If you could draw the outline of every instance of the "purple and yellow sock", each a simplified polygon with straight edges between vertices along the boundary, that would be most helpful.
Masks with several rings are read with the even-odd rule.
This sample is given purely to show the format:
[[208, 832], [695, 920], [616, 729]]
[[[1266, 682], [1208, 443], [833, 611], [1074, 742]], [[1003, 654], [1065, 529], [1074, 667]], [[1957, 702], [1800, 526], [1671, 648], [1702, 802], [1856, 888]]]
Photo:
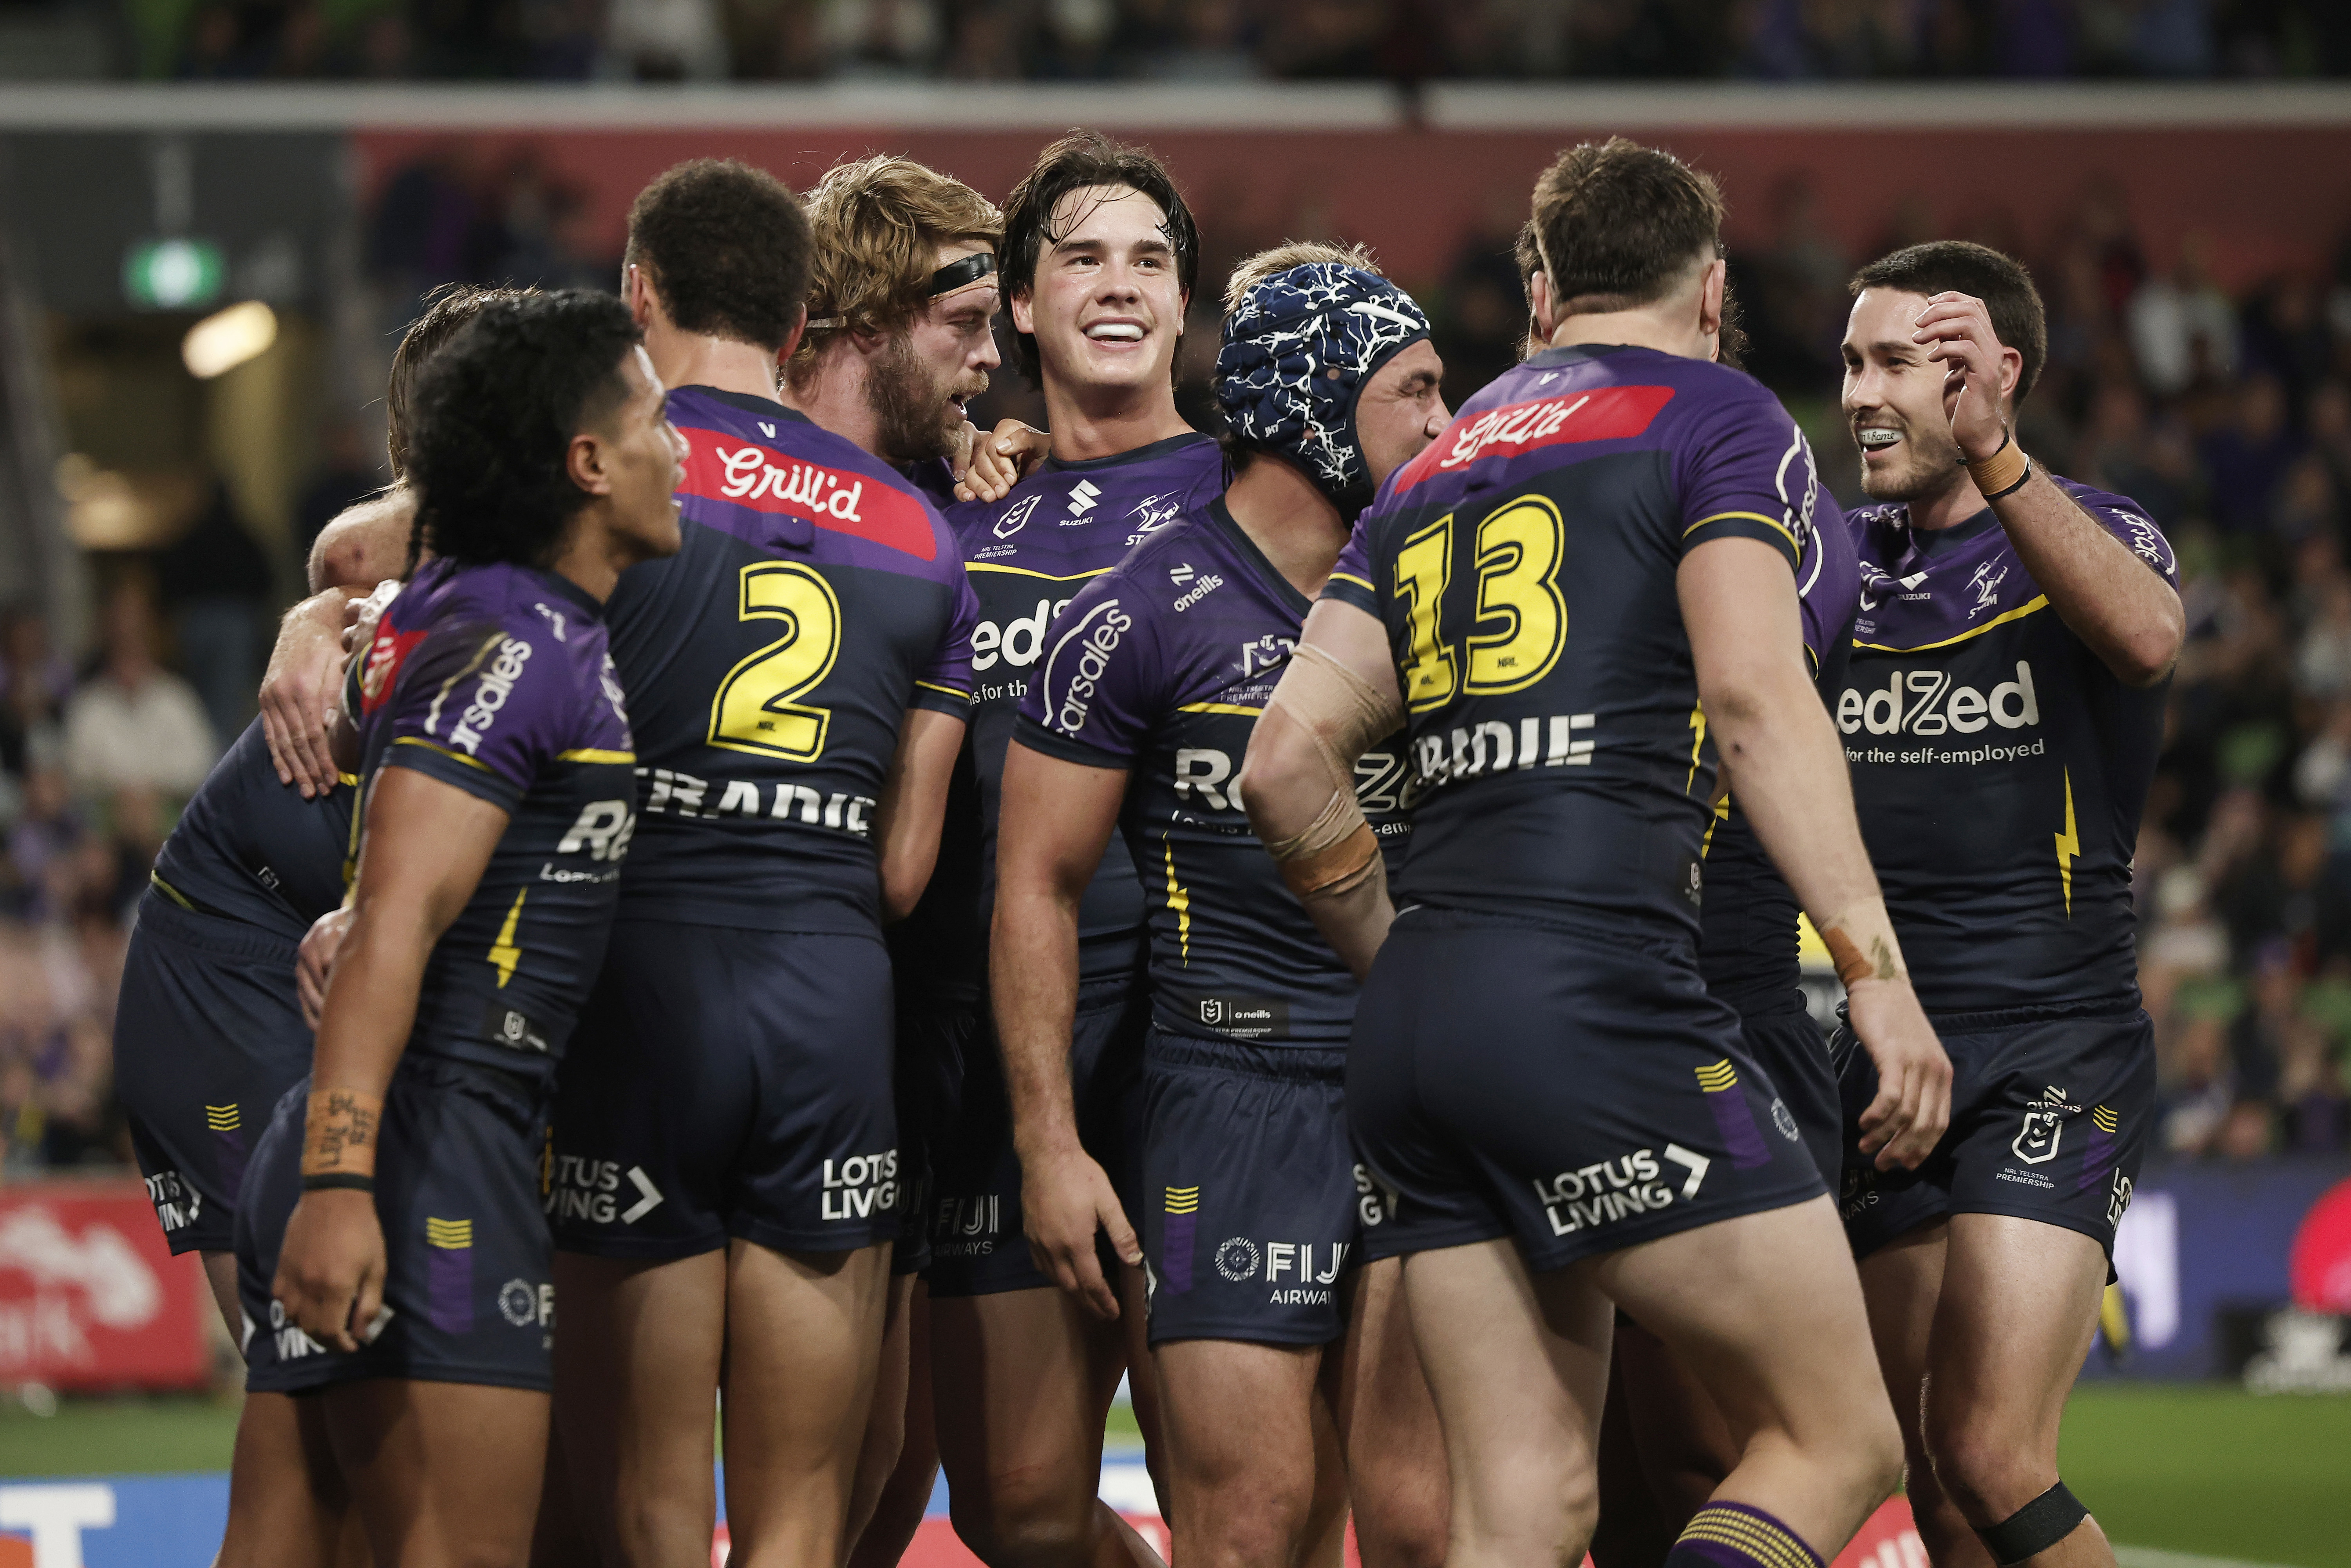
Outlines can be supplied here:
[[1698, 1511], [1665, 1559], [1665, 1568], [1823, 1568], [1823, 1560], [1796, 1534], [1767, 1512], [1745, 1503], [1710, 1502]]

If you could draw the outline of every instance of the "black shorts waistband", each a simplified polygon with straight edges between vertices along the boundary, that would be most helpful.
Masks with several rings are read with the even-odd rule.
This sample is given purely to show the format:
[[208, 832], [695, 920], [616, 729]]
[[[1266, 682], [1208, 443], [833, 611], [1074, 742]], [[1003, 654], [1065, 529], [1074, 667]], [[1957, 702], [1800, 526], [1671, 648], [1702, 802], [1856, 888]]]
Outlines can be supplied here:
[[1510, 930], [1615, 950], [1630, 948], [1659, 957], [1685, 962], [1695, 971], [1698, 966], [1696, 933], [1631, 926], [1610, 929], [1605, 925], [1547, 913], [1520, 915], [1469, 910], [1408, 899], [1396, 914], [1398, 926], [1409, 919], [1411, 934]]
[[1347, 1048], [1206, 1040], [1173, 1033], [1154, 1024], [1145, 1045], [1145, 1068], [1167, 1067], [1225, 1071], [1265, 1079], [1333, 1084], [1344, 1082]]
[[183, 908], [151, 885], [137, 905], [137, 926], [174, 943], [222, 956], [290, 965], [296, 961], [300, 940], [220, 914]]

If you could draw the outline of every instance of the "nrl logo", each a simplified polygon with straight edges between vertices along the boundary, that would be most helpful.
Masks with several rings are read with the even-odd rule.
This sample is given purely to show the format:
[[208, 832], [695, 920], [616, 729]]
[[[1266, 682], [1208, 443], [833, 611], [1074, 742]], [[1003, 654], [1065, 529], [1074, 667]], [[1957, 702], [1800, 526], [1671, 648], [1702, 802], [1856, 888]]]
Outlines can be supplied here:
[[1041, 499], [1040, 494], [1032, 493], [1011, 507], [998, 520], [993, 528], [994, 536], [1000, 539], [1007, 538], [1020, 530], [1032, 517]]

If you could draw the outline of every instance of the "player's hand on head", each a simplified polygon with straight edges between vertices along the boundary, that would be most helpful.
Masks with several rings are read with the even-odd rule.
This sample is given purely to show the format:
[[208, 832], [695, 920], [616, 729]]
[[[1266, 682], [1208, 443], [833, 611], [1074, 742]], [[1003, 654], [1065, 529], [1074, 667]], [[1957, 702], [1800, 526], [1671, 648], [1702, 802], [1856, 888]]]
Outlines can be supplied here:
[[381, 1304], [387, 1254], [371, 1193], [350, 1189], [329, 1188], [302, 1194], [288, 1220], [271, 1293], [285, 1308], [288, 1320], [329, 1350], [349, 1353], [369, 1342]]
[[258, 694], [265, 738], [281, 782], [298, 787], [306, 800], [329, 792], [340, 779], [329, 742], [328, 716], [344, 669], [344, 637], [362, 601], [332, 589], [297, 606], [284, 620]]
[[958, 468], [956, 494], [959, 500], [998, 501], [1004, 498], [1017, 483], [1038, 466], [1050, 454], [1050, 434], [1014, 419], [1001, 420], [993, 432], [970, 444], [968, 469]]
[[1944, 401], [1951, 433], [1965, 460], [1981, 460], [1996, 454], [2008, 437], [2001, 405], [2001, 350], [1983, 300], [1951, 291], [1932, 296], [1914, 324], [1914, 340], [1926, 346], [1928, 358], [1946, 365]]
[[1897, 1166], [1915, 1169], [1931, 1154], [1949, 1124], [1952, 1072], [1949, 1061], [1906, 977], [1885, 980], [1874, 977], [1858, 980], [1847, 990], [1850, 1024], [1878, 1071], [1879, 1092], [1859, 1117], [1860, 1148], [1881, 1171]]
[[1116, 1292], [1102, 1270], [1095, 1242], [1097, 1230], [1105, 1231], [1118, 1258], [1131, 1265], [1141, 1262], [1142, 1250], [1112, 1185], [1100, 1165], [1079, 1148], [1044, 1159], [1024, 1162], [1022, 1174], [1024, 1225], [1035, 1263], [1059, 1288], [1075, 1294], [1094, 1315], [1111, 1321], [1120, 1316]]
[[316, 1030], [322, 1012], [324, 994], [335, 958], [356, 911], [347, 906], [328, 912], [316, 921], [299, 946], [297, 968], [298, 994], [307, 1026]]

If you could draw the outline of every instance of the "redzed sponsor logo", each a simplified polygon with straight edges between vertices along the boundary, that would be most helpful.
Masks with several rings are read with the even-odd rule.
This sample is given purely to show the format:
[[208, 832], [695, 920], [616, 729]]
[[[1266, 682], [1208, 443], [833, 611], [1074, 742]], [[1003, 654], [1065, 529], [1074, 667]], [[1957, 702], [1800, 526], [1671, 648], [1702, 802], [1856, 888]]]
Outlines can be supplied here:
[[801, 517], [828, 531], [850, 534], [927, 561], [935, 559], [938, 546], [931, 519], [922, 500], [869, 476], [839, 470], [749, 443], [740, 443], [722, 433], [696, 428], [684, 431], [692, 445], [679, 495]]
[[423, 630], [401, 632], [387, 625], [381, 627], [370, 647], [362, 671], [360, 684], [363, 713], [371, 714], [381, 707], [389, 695], [406, 655], [426, 636]]
[[1397, 488], [1407, 489], [1436, 474], [1453, 471], [1482, 459], [1513, 457], [1550, 444], [1635, 438], [1646, 432], [1660, 410], [1675, 396], [1675, 389], [1660, 386], [1611, 386], [1508, 405], [1460, 419], [1406, 467]]

